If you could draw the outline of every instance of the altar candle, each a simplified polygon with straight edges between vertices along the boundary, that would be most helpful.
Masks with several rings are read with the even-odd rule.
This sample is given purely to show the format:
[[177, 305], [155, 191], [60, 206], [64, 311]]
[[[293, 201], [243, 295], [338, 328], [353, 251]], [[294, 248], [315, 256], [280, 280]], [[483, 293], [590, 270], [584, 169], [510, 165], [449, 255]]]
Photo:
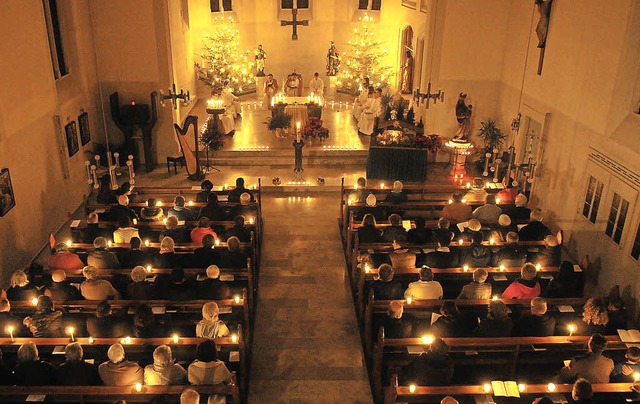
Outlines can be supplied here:
[[298, 122], [296, 122], [296, 129], [297, 137], [297, 141], [300, 142], [300, 130], [301, 124], [298, 120]]
[[274, 107], [275, 101], [275, 97], [272, 97], [271, 100], [271, 107]]

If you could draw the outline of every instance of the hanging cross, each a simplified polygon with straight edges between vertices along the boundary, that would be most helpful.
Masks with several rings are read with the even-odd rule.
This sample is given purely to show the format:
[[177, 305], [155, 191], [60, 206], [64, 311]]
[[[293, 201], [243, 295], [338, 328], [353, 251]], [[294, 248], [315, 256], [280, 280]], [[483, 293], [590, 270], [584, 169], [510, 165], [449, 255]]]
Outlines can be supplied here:
[[298, 25], [306, 26], [310, 25], [308, 20], [303, 20], [297, 21], [297, 16], [298, 10], [294, 8], [292, 10], [292, 20], [282, 20], [281, 22], [281, 26], [285, 26], [292, 25], [293, 31], [292, 36], [292, 40], [296, 40], [298, 39], [297, 28]]

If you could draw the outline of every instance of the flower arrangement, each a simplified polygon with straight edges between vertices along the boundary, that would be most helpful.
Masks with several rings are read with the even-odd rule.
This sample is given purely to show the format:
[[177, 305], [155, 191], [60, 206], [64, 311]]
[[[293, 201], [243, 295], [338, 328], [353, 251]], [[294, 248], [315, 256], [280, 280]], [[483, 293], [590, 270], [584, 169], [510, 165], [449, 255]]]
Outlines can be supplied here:
[[220, 150], [224, 146], [225, 138], [224, 140], [225, 135], [218, 128], [213, 117], [209, 116], [205, 122], [201, 129], [200, 142], [203, 145], [209, 147], [210, 150]]
[[414, 143], [415, 147], [420, 148], [424, 148], [428, 149], [431, 153], [436, 154], [442, 147], [444, 143], [443, 138], [435, 133], [430, 135], [417, 135], [414, 139]]
[[303, 134], [304, 138], [309, 139], [317, 139], [324, 140], [329, 137], [329, 130], [321, 125], [323, 123], [321, 119], [317, 117], [310, 116], [308, 120], [306, 125], [303, 130]]

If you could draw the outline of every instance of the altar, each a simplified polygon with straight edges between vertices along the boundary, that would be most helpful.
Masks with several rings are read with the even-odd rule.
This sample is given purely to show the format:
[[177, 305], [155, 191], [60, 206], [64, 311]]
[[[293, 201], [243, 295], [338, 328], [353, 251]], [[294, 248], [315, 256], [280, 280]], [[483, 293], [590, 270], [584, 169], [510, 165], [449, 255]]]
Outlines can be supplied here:
[[272, 108], [272, 116], [281, 113], [289, 115], [292, 117], [292, 123], [300, 122], [303, 128], [306, 124], [309, 117], [315, 117], [322, 118], [322, 105], [319, 103], [314, 101], [312, 97], [281, 97], [274, 101]]
[[383, 179], [391, 181], [399, 180], [413, 182], [422, 182], [426, 180], [426, 175], [428, 150], [424, 148], [419, 148], [415, 146], [415, 136], [407, 133], [398, 127], [386, 130], [381, 134], [372, 137], [367, 160], [366, 169], [366, 175], [368, 179]]

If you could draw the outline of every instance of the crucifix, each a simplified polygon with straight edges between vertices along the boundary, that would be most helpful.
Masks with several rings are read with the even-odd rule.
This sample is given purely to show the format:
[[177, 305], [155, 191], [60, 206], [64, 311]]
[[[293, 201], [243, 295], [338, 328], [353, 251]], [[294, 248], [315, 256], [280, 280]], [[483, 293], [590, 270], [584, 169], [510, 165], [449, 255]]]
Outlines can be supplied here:
[[538, 39], [538, 43], [537, 47], [540, 49], [540, 53], [537, 74], [541, 75], [547, 39], [549, 24], [552, 2], [554, 0], [535, 0], [535, 4], [538, 9], [539, 15], [540, 15], [538, 23], [536, 27], [536, 32]]
[[298, 10], [294, 8], [292, 10], [292, 20], [282, 20], [281, 22], [281, 26], [286, 26], [291, 25], [293, 29], [292, 38], [292, 40], [296, 40], [298, 39], [297, 28], [298, 25], [306, 26], [310, 25], [308, 20], [302, 20], [298, 21], [297, 18]]

